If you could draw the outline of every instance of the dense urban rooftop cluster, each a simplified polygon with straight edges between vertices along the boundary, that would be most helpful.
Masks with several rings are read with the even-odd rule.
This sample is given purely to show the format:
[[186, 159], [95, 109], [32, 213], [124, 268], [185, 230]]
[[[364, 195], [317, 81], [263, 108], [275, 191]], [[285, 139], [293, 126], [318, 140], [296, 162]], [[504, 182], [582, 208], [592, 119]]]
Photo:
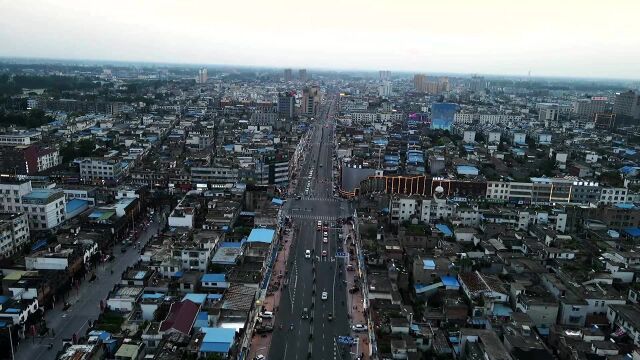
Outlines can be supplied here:
[[[0, 336], [9, 336], [1, 345], [27, 358], [40, 349], [24, 339], [49, 343], [49, 338], [65, 343], [56, 356], [61, 359], [122, 359], [247, 358], [256, 336], [275, 329], [262, 304], [276, 277], [274, 263], [301, 209], [289, 210], [288, 204], [310, 194], [291, 189], [307, 175], [300, 172], [320, 109], [329, 97], [338, 99], [332, 152], [333, 202], [350, 204], [354, 217], [332, 219], [330, 226], [353, 226], [361, 286], [349, 289], [362, 295], [368, 343], [359, 345], [367, 358], [419, 359], [428, 357], [471, 359], [640, 359], [640, 251], [640, 134], [640, 94], [638, 84], [432, 75], [318, 73], [167, 67], [0, 64], [0, 255], [1, 261]], [[59, 337], [66, 311], [69, 325], [79, 327], [70, 337]]]

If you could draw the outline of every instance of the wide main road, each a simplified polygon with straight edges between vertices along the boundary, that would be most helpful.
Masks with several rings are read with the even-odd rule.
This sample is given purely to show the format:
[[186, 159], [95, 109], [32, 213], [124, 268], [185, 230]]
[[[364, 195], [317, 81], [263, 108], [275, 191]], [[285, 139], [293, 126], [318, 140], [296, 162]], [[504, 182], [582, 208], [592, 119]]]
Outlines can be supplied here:
[[[294, 235], [294, 241], [287, 264], [288, 273], [285, 277], [286, 286], [275, 319], [275, 327], [268, 359], [308, 359], [311, 353], [311, 359], [342, 359], [343, 355], [335, 341], [337, 336], [350, 335], [345, 283], [345, 266], [343, 258], [335, 256], [343, 247], [338, 239], [338, 227], [335, 222], [336, 218], [348, 216], [347, 204], [333, 197], [332, 168], [334, 121], [335, 108], [337, 100], [336, 96], [329, 96], [320, 107], [310, 140], [310, 148], [302, 167], [296, 192], [302, 196], [302, 200], [292, 200], [285, 205], [285, 214], [291, 217], [297, 229]], [[318, 232], [316, 226], [318, 220], [329, 227]], [[305, 253], [309, 249], [312, 253], [311, 258], [306, 258]], [[328, 233], [328, 242], [323, 241], [324, 231]], [[322, 300], [322, 292], [326, 292], [327, 298]], [[308, 313], [308, 318], [303, 318], [303, 313]]]

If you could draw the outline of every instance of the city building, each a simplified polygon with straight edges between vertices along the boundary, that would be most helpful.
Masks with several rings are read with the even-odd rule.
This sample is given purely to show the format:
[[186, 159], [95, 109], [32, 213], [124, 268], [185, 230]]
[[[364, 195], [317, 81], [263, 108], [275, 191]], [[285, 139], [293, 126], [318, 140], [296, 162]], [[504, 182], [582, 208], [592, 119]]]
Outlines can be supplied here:
[[308, 80], [308, 76], [307, 71], [306, 69], [299, 69], [298, 73], [298, 77], [300, 81], [304, 82]]
[[16, 131], [12, 132], [8, 132], [0, 134], [0, 146], [9, 145], [30, 145], [40, 140], [41, 138], [41, 133], [38, 131]]
[[384, 80], [380, 86], [379, 84], [379, 96], [384, 97], [388, 97], [392, 95], [393, 91], [391, 82], [387, 80]]
[[416, 74], [413, 79], [414, 87], [415, 91], [431, 94], [440, 94], [449, 90], [449, 82], [448, 77], [444, 77], [436, 79], [435, 81], [431, 81], [426, 75], [422, 74]]
[[[613, 108], [613, 112], [617, 117], [621, 117], [630, 118], [635, 120], [640, 119], [640, 95], [634, 91], [630, 90], [624, 92], [616, 93], [614, 106]], [[1, 136], [0, 141], [1, 143]]]
[[301, 113], [307, 115], [315, 115], [317, 106], [319, 104], [320, 100], [319, 88], [316, 85], [311, 87], [305, 87], [303, 90], [301, 102]]
[[285, 82], [288, 82], [293, 80], [293, 74], [292, 69], [288, 68], [286, 69], [284, 69], [284, 77], [283, 77]]
[[202, 68], [198, 70], [197, 83], [202, 84], [206, 83], [208, 79], [208, 72], [206, 68]]
[[59, 165], [61, 162], [61, 158], [57, 149], [53, 147], [42, 148], [36, 144], [30, 145], [6, 146], [0, 146], [0, 173], [13, 176], [18, 175], [32, 175]]
[[279, 116], [288, 119], [292, 119], [295, 114], [295, 95], [291, 93], [281, 93], [278, 95], [277, 106], [277, 111]]
[[585, 118], [590, 120], [594, 118], [597, 113], [604, 113], [606, 110], [608, 99], [607, 97], [593, 97], [586, 99], [580, 99], [576, 100], [573, 104], [573, 112], [577, 115]]
[[453, 103], [434, 103], [431, 107], [431, 129], [452, 130], [455, 114], [458, 109], [458, 105]]
[[12, 255], [18, 251], [23, 246], [29, 243], [30, 238], [29, 225], [28, 219], [26, 214], [22, 212], [18, 212], [6, 213], [0, 212], [0, 257], [7, 257]]
[[385, 81], [386, 80], [390, 80], [391, 76], [391, 71], [386, 70], [382, 70], [380, 71], [379, 72], [379, 80]]
[[110, 184], [117, 183], [121, 180], [124, 175], [124, 171], [122, 162], [116, 159], [100, 158], [86, 158], [79, 161], [80, 175], [81, 179], [88, 182], [97, 183], [103, 181]]
[[63, 190], [41, 189], [36, 189], [22, 197], [23, 210], [28, 214], [31, 227], [34, 230], [47, 230], [55, 228], [63, 222], [66, 217], [65, 210], [66, 202]]
[[546, 122], [550, 121], [554, 122], [558, 120], [559, 112], [559, 105], [552, 103], [541, 103], [537, 104], [539, 115], [538, 120], [542, 122]]

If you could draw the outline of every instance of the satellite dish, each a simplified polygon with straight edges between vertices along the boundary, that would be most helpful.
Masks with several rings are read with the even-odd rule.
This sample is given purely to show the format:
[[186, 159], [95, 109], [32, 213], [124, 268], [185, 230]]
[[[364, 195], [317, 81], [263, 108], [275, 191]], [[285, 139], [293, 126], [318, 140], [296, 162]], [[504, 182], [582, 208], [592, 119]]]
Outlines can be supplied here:
[[442, 197], [444, 193], [444, 188], [440, 185], [435, 188], [435, 196], [438, 198], [442, 198]]

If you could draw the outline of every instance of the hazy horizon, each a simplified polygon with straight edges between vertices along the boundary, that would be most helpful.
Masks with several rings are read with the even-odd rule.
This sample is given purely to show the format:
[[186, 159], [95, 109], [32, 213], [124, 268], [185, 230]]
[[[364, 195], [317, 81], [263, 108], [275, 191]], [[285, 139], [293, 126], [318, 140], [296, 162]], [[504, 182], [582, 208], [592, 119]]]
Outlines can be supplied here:
[[531, 5], [499, 0], [477, 2], [459, 0], [446, 3], [399, 1], [392, 5], [384, 1], [353, 1], [342, 3], [332, 0], [321, 3], [302, 3], [290, 1], [263, 2], [255, 0], [218, 3], [202, 3], [195, 1], [112, 1], [103, 3], [76, 1], [27, 1], [20, 2], [0, 1], [0, 11], [5, 15], [0, 30], [0, 56], [7, 57], [106, 62], [110, 61], [273, 68], [312, 68], [329, 70], [418, 72], [526, 76], [529, 70], [534, 77], [640, 79], [640, 27], [640, 22], [633, 18], [640, 12], [640, 4], [627, 0], [619, 1], [610, 5], [594, 1], [539, 1]]

